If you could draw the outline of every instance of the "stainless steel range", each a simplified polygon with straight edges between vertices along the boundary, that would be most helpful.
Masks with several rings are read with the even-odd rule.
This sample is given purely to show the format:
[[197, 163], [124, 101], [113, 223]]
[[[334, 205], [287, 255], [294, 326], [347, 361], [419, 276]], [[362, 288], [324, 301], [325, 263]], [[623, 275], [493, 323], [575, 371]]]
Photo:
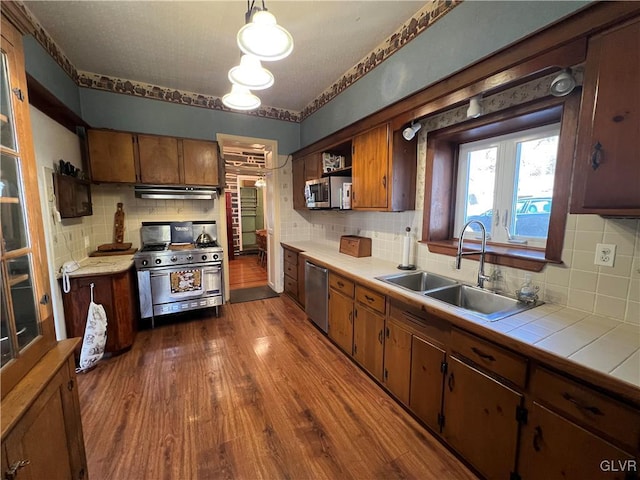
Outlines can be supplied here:
[[195, 221], [193, 222], [143, 222], [141, 229], [141, 250], [134, 255], [134, 261], [137, 271], [141, 314], [142, 318], [150, 318], [153, 328], [155, 325], [155, 317], [198, 309], [214, 307], [216, 316], [219, 316], [219, 308], [223, 303], [223, 248], [217, 244], [217, 226], [215, 221]]

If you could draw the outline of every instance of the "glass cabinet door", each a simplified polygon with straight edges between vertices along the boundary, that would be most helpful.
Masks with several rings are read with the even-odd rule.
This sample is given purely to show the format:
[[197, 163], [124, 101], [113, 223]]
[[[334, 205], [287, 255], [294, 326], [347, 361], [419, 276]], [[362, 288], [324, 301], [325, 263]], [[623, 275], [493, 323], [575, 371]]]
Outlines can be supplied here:
[[1, 107], [0, 120], [1, 124], [0, 161], [0, 243], [1, 299], [0, 312], [1, 316], [0, 357], [2, 368], [17, 356], [41, 334], [40, 314], [34, 272], [34, 252], [30, 235], [24, 172], [15, 114], [16, 102], [23, 101], [21, 90], [12, 90], [12, 76], [10, 60], [3, 41], [1, 73]]

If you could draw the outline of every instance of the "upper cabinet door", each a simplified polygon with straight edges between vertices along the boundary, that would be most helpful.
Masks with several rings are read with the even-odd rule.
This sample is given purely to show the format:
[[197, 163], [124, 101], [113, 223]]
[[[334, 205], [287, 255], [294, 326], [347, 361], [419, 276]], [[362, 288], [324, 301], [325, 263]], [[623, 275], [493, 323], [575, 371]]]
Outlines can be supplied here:
[[352, 169], [352, 181], [353, 185], [352, 200], [353, 208], [374, 209], [386, 209], [388, 205], [388, 188], [389, 176], [388, 172], [389, 160], [389, 149], [388, 126], [386, 124], [357, 136], [353, 138]]
[[137, 182], [134, 151], [134, 137], [131, 133], [113, 131], [97, 130], [88, 130], [88, 137], [89, 156], [92, 182], [133, 183]]
[[588, 50], [577, 144], [571, 202], [571, 213], [592, 213], [604, 215], [619, 215], [640, 216], [640, 19], [636, 19], [631, 23], [590, 39]]
[[219, 170], [218, 143], [214, 142], [184, 139], [183, 144], [184, 174], [184, 184], [189, 185], [218, 186], [220, 183]]
[[35, 159], [31, 130], [21, 35], [2, 17], [1, 66], [1, 111], [2, 133], [0, 171], [0, 363], [2, 369], [0, 392], [3, 397], [55, 342], [49, 280]]
[[181, 183], [178, 150], [178, 139], [171, 137], [147, 135], [137, 135], [138, 140], [140, 171], [140, 182], [147, 184], [165, 184], [176, 185]]

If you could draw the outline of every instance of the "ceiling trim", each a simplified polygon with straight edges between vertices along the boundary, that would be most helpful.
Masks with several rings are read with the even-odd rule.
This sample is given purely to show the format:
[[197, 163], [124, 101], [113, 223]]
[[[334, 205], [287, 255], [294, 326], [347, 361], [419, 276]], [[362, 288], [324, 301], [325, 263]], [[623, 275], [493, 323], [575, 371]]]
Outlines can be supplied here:
[[464, 0], [432, 0], [417, 12], [383, 42], [354, 66], [323, 92], [300, 112], [268, 106], [262, 106], [256, 110], [240, 112], [226, 108], [220, 97], [179, 90], [91, 72], [78, 71], [72, 63], [22, 2], [18, 0], [3, 0], [3, 10], [10, 6], [12, 17], [22, 25], [25, 34], [31, 34], [76, 84], [82, 87], [147, 98], [174, 103], [298, 123], [317, 111], [351, 85], [364, 76], [428, 28], [462, 2]]

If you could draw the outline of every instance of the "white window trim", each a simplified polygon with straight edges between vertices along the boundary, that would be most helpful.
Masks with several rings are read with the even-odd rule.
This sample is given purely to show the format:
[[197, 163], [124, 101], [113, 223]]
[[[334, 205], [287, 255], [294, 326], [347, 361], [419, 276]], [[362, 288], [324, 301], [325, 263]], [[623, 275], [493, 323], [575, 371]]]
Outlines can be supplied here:
[[[515, 198], [513, 190], [515, 186], [516, 162], [512, 161], [498, 165], [501, 157], [515, 159], [517, 143], [560, 134], [560, 122], [549, 125], [520, 131], [463, 144], [459, 148], [459, 163], [456, 193], [455, 216], [455, 232], [459, 233], [464, 224], [466, 201], [468, 194], [468, 153], [473, 150], [493, 148], [498, 148], [496, 167], [496, 172], [493, 207], [498, 205], [501, 213], [497, 216], [492, 216], [492, 232], [487, 232], [487, 240], [506, 245], [523, 245], [546, 248], [547, 238], [520, 236], [508, 236], [501, 233], [495, 234], [496, 218], [499, 222], [499, 228], [503, 230], [504, 220], [504, 210], [506, 205], [512, 204], [512, 199]], [[467, 229], [464, 233], [465, 238], [480, 238], [479, 233]], [[514, 205], [509, 208], [509, 217], [513, 217]], [[500, 188], [501, 185], [510, 185], [511, 188]], [[506, 178], [514, 179], [514, 182], [506, 182]], [[514, 219], [509, 218], [509, 229]]]

